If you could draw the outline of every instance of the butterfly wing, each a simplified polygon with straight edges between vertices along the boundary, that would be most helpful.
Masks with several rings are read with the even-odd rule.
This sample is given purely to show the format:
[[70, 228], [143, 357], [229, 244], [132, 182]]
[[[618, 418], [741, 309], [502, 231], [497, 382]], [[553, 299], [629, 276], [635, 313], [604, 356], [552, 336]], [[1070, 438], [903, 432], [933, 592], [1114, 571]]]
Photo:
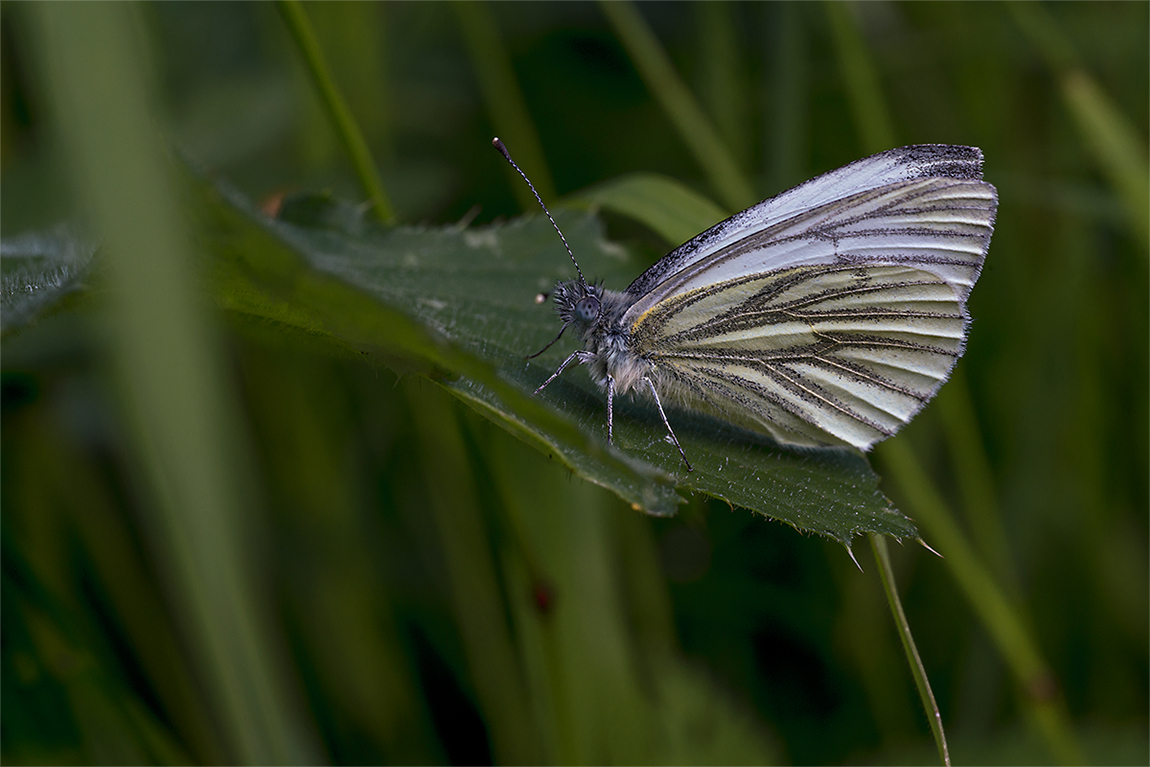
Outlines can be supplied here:
[[974, 148], [930, 146], [892, 150], [819, 177], [725, 221], [673, 252], [627, 288], [634, 302], [622, 319], [636, 352], [653, 363], [665, 385], [737, 421], [763, 429], [781, 442], [804, 445], [849, 444], [864, 450], [898, 430], [934, 395], [963, 351], [968, 320], [964, 302], [981, 269], [993, 227], [996, 199], [994, 188], [980, 180], [981, 154]]

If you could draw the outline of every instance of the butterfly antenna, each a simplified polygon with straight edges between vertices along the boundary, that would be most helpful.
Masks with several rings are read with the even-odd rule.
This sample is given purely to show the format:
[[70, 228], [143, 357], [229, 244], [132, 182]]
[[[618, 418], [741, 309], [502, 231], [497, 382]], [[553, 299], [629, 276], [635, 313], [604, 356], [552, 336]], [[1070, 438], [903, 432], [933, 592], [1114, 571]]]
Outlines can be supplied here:
[[495, 137], [492, 141], [493, 146], [497, 149], [526, 182], [541, 207], [560, 237], [579, 275], [580, 281], [583, 285], [587, 284], [583, 274], [563, 234], [533, 185], [527, 176], [512, 158], [504, 144], [499, 138]]

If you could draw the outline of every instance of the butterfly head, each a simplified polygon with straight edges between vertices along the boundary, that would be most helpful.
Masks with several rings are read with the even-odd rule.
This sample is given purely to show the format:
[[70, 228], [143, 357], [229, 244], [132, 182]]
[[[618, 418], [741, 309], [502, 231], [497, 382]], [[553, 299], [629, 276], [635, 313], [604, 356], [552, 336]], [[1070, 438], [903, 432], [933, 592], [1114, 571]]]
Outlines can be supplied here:
[[557, 312], [564, 325], [574, 324], [581, 331], [595, 324], [600, 317], [602, 306], [602, 288], [598, 285], [588, 284], [580, 280], [574, 280], [559, 283], [551, 294], [556, 306]]

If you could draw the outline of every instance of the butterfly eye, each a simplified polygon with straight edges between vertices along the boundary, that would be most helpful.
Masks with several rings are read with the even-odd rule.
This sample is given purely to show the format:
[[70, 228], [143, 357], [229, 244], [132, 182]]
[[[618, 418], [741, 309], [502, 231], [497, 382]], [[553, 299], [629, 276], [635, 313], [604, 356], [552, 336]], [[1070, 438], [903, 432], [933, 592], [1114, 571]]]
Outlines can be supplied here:
[[575, 313], [579, 320], [590, 323], [595, 320], [598, 316], [600, 312], [600, 303], [598, 299], [592, 296], [586, 296], [575, 303]]

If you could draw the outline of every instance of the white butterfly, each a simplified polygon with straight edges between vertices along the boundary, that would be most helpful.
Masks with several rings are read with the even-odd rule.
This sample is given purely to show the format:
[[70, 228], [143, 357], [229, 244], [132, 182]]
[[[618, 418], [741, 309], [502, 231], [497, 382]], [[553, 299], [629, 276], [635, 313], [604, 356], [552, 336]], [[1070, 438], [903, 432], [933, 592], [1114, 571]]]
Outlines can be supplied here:
[[965, 302], [979, 274], [991, 239], [997, 204], [996, 189], [981, 179], [982, 155], [978, 148], [946, 145], [916, 145], [886, 151], [817, 177], [735, 215], [681, 245], [644, 272], [622, 293], [580, 279], [559, 283], [552, 293], [564, 329], [572, 325], [584, 343], [536, 391], [542, 390], [575, 361], [589, 365], [592, 378], [607, 392], [609, 440], [613, 432], [614, 395], [635, 391], [653, 397], [673, 442], [691, 468], [662, 408], [666, 397], [765, 433], [783, 445], [847, 445], [863, 450], [896, 433], [934, 396], [964, 351], [970, 321]]

